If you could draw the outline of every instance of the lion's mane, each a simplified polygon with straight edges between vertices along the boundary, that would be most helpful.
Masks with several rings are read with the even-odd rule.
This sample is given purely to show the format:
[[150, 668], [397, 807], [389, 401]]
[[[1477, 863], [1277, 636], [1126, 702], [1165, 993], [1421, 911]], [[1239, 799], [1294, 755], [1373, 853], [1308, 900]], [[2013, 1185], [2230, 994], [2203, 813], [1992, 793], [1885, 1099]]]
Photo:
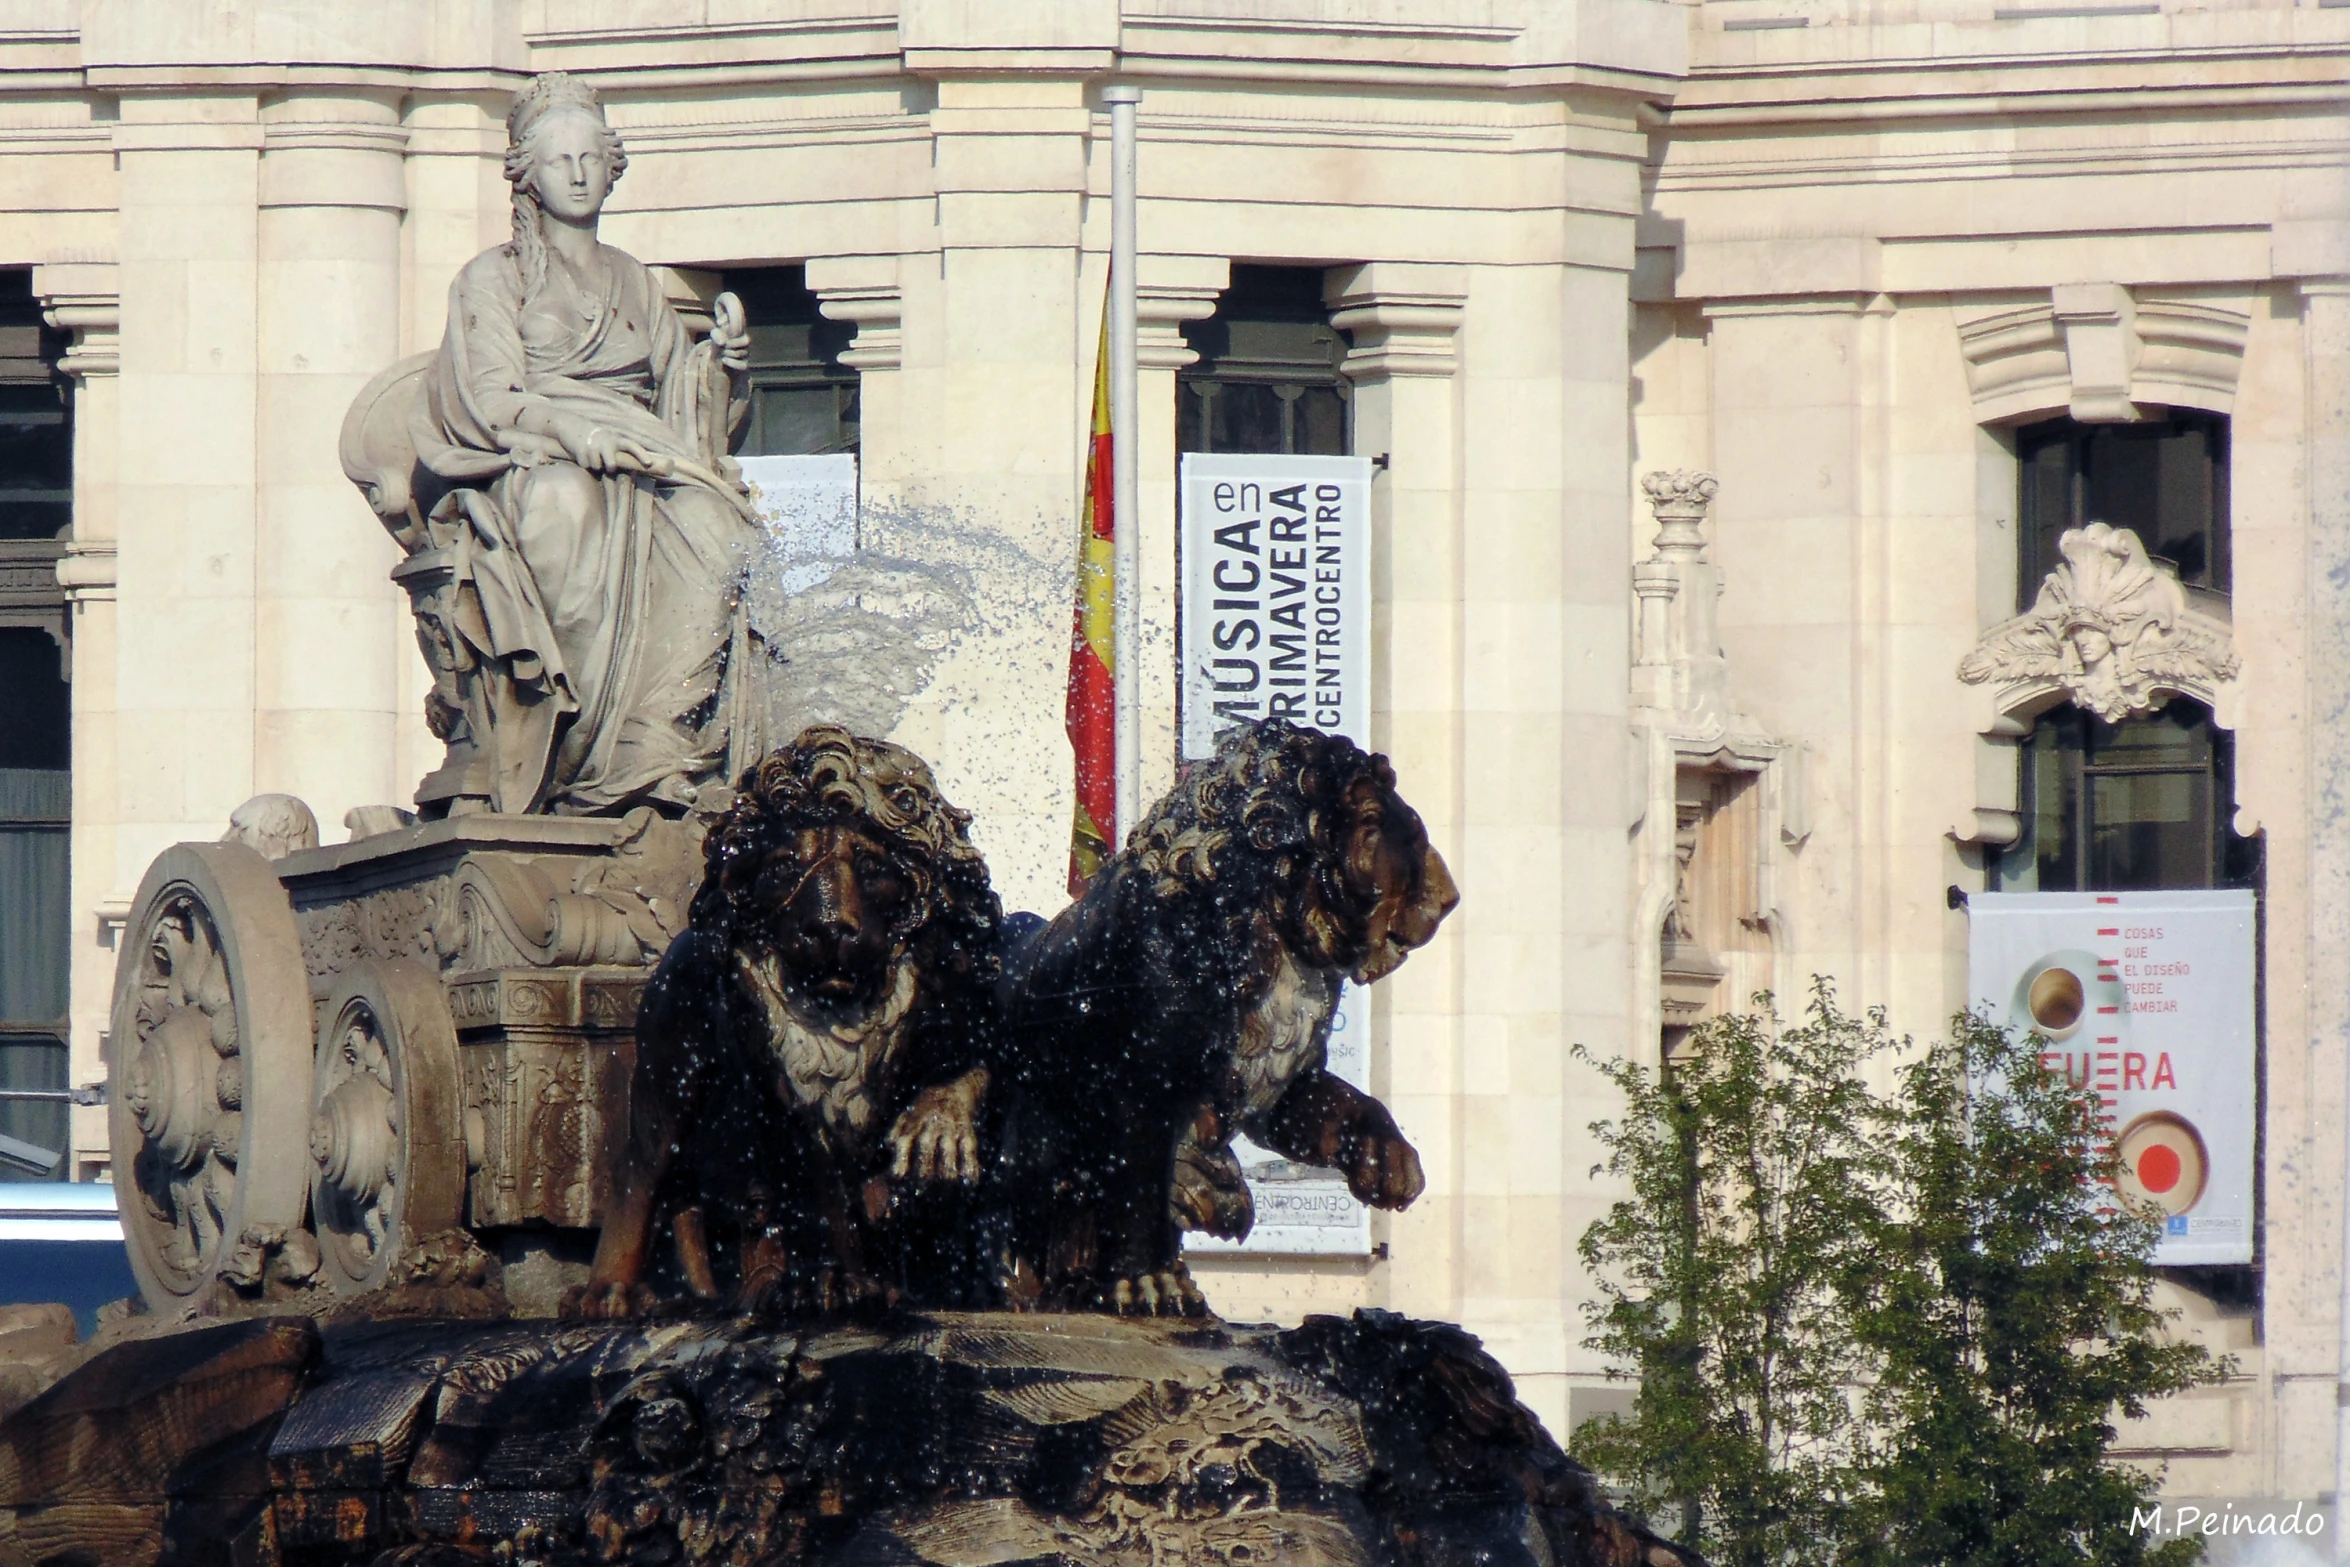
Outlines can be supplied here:
[[743, 772], [732, 804], [713, 821], [705, 842], [705, 874], [688, 916], [693, 928], [721, 935], [730, 949], [758, 939], [761, 923], [755, 888], [760, 870], [789, 834], [810, 827], [853, 824], [868, 828], [889, 848], [893, 866], [915, 891], [894, 935], [928, 974], [988, 985], [998, 973], [997, 935], [1002, 913], [984, 861], [968, 836], [969, 814], [944, 800], [925, 762], [902, 746], [853, 734], [839, 725], [817, 724]]
[[1364, 751], [1350, 740], [1270, 717], [1227, 737], [1214, 756], [1189, 765], [1154, 813], [1139, 824], [1124, 853], [1162, 901], [1188, 901], [1201, 894], [1207, 907], [1193, 913], [1203, 926], [1197, 931], [1236, 972], [1247, 960], [1257, 916], [1267, 914], [1292, 946], [1306, 933], [1350, 969], [1365, 956], [1361, 931], [1369, 907], [1344, 881], [1348, 829], [1366, 809], [1400, 809], [1393, 769], [1386, 756]]

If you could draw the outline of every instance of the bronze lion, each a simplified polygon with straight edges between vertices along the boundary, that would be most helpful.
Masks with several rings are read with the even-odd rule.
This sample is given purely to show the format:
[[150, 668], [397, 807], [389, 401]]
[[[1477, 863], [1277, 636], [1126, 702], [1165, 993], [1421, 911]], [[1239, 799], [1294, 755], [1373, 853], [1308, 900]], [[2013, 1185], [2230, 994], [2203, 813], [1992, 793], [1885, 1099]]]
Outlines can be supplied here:
[[1328, 1032], [1341, 981], [1374, 982], [1431, 938], [1459, 896], [1419, 817], [1399, 796], [1391, 764], [1347, 740], [1271, 719], [1226, 733], [1213, 757], [1191, 766], [1078, 899], [1005, 965], [999, 1054], [1000, 1210], [1009, 1218], [1011, 1299], [1040, 1305], [1188, 1314], [1204, 1309], [1178, 1257], [1182, 1227], [1246, 1233], [1247, 1197], [1227, 1145], [1236, 1130], [1292, 1160], [1339, 1169], [1361, 1201], [1400, 1209], [1422, 1190], [1419, 1160], [1383, 1105], [1324, 1070]]
[[968, 1200], [982, 1169], [977, 1121], [989, 1078], [981, 1056], [990, 1027], [1001, 909], [963, 813], [942, 798], [926, 764], [904, 748], [819, 724], [749, 769], [706, 837], [704, 876], [687, 923], [650, 980], [641, 1009], [627, 1150], [579, 1312], [602, 1317], [645, 1309], [656, 1282], [734, 1309], [824, 1310], [904, 1298], [915, 1304], [963, 1305], [990, 1288]]

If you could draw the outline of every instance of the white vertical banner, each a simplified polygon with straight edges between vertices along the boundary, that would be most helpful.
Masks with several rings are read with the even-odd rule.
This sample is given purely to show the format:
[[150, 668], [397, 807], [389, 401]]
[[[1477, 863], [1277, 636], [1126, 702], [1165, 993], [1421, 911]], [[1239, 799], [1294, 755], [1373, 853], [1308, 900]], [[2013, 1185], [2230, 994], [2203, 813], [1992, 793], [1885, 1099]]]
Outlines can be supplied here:
[[[1370, 462], [1359, 457], [1185, 454], [1180, 481], [1182, 757], [1207, 758], [1224, 730], [1272, 716], [1369, 745], [1370, 695]], [[1234, 1142], [1255, 1203], [1255, 1227], [1244, 1243], [1187, 1235], [1186, 1249], [1202, 1253], [1365, 1255], [1370, 1249], [1369, 1213], [1334, 1172], [1293, 1164], [1240, 1137]], [[1328, 1044], [1328, 1070], [1358, 1088], [1368, 1090], [1368, 996], [1351, 983], [1342, 989]]]
[[1223, 729], [1275, 715], [1368, 746], [1370, 649], [1369, 520], [1370, 468], [1368, 458], [1187, 453], [1182, 459], [1181, 496], [1183, 709], [1182, 754], [1186, 760], [1209, 756]]
[[738, 459], [754, 510], [773, 537], [784, 569], [783, 588], [797, 591], [822, 580], [838, 562], [856, 552], [859, 502], [857, 459], [854, 454], [744, 456]]
[[2042, 1064], [2098, 1096], [2102, 1126], [2116, 1148], [2121, 1193], [2160, 1212], [2165, 1228], [2153, 1260], [2162, 1266], [2243, 1264], [2253, 1259], [2255, 1133], [2255, 900], [2249, 890], [1979, 894], [1970, 897], [1969, 999], [1998, 1023], [2043, 1036]]

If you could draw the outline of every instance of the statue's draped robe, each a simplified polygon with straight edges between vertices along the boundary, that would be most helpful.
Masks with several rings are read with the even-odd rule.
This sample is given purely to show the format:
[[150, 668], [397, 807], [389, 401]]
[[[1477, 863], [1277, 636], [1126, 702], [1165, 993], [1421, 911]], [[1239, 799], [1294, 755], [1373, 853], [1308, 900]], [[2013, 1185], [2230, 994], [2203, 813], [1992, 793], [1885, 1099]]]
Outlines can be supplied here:
[[478, 255], [452, 284], [447, 332], [410, 428], [424, 465], [461, 486], [447, 502], [464, 513], [456, 570], [477, 595], [487, 654], [510, 684], [513, 699], [500, 715], [498, 809], [579, 814], [610, 810], [650, 798], [688, 804], [694, 787], [756, 754], [754, 707], [744, 688], [757, 677], [741, 620], [741, 578], [757, 533], [731, 498], [698, 478], [569, 472], [598, 486], [602, 500], [581, 526], [546, 505], [526, 514], [522, 501], [534, 469], [571, 464], [558, 442], [520, 430], [522, 413], [534, 405], [599, 426], [647, 453], [713, 469], [725, 426], [725, 386], [706, 345], [699, 353], [646, 268], [621, 250], [602, 248], [612, 285], [603, 299], [585, 298], [558, 265], [530, 300], [511, 246]]

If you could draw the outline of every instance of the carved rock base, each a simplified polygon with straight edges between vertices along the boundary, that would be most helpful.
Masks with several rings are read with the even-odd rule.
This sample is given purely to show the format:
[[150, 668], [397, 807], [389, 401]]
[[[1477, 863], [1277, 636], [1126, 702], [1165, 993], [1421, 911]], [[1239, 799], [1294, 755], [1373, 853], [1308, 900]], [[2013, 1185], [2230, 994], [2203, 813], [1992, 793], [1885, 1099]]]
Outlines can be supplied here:
[[1507, 1374], [1461, 1329], [1372, 1311], [1289, 1329], [1068, 1316], [947, 1314], [805, 1329], [703, 1321], [620, 1325], [265, 1319], [173, 1332], [107, 1349], [0, 1427], [0, 1562], [403, 1564], [824, 1563], [870, 1567], [995, 1567], [999, 1564], [1523, 1564], [1528, 1567], [1676, 1567], [1692, 1559], [1617, 1515], [1515, 1398]]

